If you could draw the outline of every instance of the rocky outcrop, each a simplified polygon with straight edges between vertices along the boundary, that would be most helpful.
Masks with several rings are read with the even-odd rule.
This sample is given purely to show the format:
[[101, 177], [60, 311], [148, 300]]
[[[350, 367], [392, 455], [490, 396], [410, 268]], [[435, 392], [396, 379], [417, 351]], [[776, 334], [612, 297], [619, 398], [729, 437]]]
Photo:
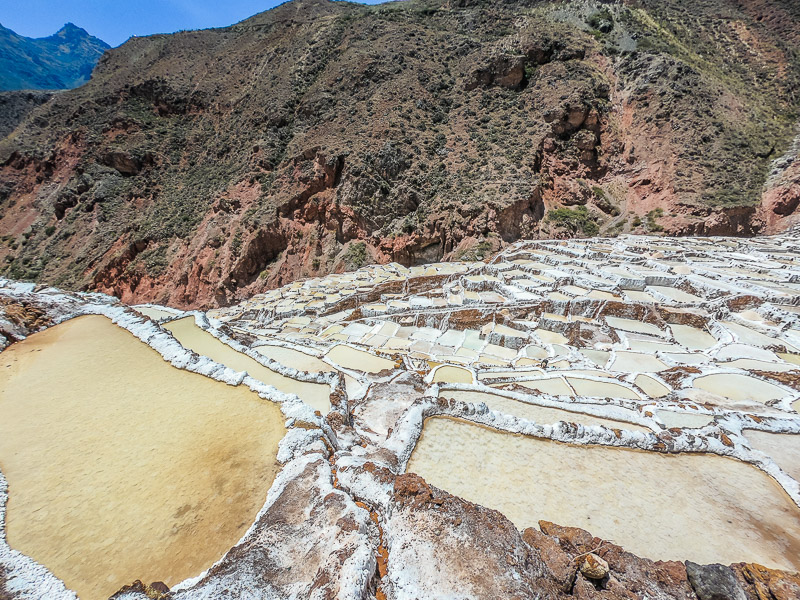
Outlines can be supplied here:
[[519, 89], [525, 79], [525, 57], [512, 55], [499, 52], [494, 55], [487, 56], [482, 60], [484, 64], [478, 67], [470, 73], [464, 86], [465, 91], [469, 92], [479, 87], [486, 88], [493, 86], [497, 86], [509, 89]]
[[736, 564], [731, 567], [741, 587], [749, 600], [789, 600], [800, 596], [800, 574], [774, 570], [755, 564]]
[[[387, 599], [419, 597], [444, 597], [456, 589], [465, 597], [474, 598], [504, 597], [513, 598], [556, 598], [560, 595], [555, 582], [537, 550], [524, 542], [516, 528], [501, 514], [466, 502], [429, 486], [418, 475], [406, 474], [398, 477], [395, 482], [389, 517], [384, 525], [384, 536], [389, 554], [386, 577], [381, 580], [381, 589]], [[415, 539], [413, 546], [405, 541]]]
[[773, 233], [778, 232], [800, 222], [800, 134], [798, 134], [786, 152], [772, 163], [770, 173], [764, 187], [762, 202], [757, 216], [763, 225], [764, 232]]
[[53, 94], [52, 92], [31, 91], [11, 91], [0, 93], [0, 140], [8, 135], [26, 118], [29, 113], [49, 100]]

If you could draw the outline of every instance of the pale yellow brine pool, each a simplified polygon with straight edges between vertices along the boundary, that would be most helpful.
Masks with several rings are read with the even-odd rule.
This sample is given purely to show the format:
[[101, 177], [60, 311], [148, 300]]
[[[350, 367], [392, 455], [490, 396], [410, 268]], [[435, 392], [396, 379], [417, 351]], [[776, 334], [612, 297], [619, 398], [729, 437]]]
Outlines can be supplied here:
[[599, 446], [577, 446], [506, 433], [455, 419], [437, 417], [428, 419], [406, 470], [421, 475], [429, 484], [503, 513], [519, 528], [536, 527], [539, 519], [581, 528], [624, 547], [627, 551], [656, 560], [690, 560], [701, 563], [755, 562], [773, 568], [792, 570], [800, 569], [800, 510], [774, 480], [748, 464], [719, 456], [692, 454], [671, 455]]
[[0, 468], [8, 481], [7, 539], [10, 546], [46, 566], [83, 600], [103, 600], [133, 580], [163, 581], [170, 586], [203, 572], [235, 545], [256, 518], [279, 467], [276, 459], [278, 443], [285, 433], [282, 414], [276, 404], [262, 399], [243, 386], [235, 387], [175, 368], [137, 338], [101, 315], [77, 318], [34, 335], [0, 353]]

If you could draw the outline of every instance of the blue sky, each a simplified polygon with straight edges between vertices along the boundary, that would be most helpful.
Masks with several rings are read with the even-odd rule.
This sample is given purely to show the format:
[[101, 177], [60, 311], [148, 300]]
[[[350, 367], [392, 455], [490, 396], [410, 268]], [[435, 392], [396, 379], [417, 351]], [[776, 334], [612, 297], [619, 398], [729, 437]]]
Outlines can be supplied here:
[[[113, 46], [119, 45], [132, 36], [174, 32], [183, 29], [194, 29], [227, 26], [282, 3], [277, 0], [44, 0], [0, 0], [0, 24], [26, 37], [43, 37], [53, 34], [68, 22], [74, 23]], [[366, 4], [377, 4], [383, 0], [362, 0]]]

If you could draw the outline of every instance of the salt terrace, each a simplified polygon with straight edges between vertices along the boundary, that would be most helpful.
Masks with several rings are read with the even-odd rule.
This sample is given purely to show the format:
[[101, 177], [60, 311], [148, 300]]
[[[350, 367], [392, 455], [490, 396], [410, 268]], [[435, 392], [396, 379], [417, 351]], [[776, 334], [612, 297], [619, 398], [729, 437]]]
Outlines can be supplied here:
[[[397, 483], [404, 472], [418, 473], [431, 485], [504, 514], [521, 531], [548, 522], [583, 528], [648, 559], [730, 563], [744, 561], [790, 571], [800, 570], [800, 281], [800, 238], [793, 233], [761, 239], [624, 237], [608, 240], [531, 241], [514, 243], [487, 262], [440, 263], [408, 268], [393, 263], [297, 282], [223, 309], [186, 312], [159, 306], [126, 307], [105, 296], [68, 294], [10, 282], [0, 282], [0, 298], [40, 305], [56, 321], [82, 314], [102, 314], [136, 335], [174, 365], [235, 385], [244, 385], [282, 408], [288, 428], [277, 455], [282, 467], [255, 522], [242, 540], [209, 570], [177, 586], [178, 598], [205, 598], [236, 585], [269, 590], [280, 598], [326, 585], [342, 597], [362, 598], [378, 589], [388, 598], [436, 597], [470, 568], [458, 555], [426, 564], [430, 551], [447, 540], [424, 534], [427, 525], [452, 530], [479, 526], [466, 515], [454, 525], [430, 525], [432, 517], [409, 516]], [[0, 562], [31, 589], [58, 588], [49, 572], [36, 570], [6, 546]], [[14, 521], [14, 479], [10, 476], [8, 522]], [[331, 552], [342, 558], [339, 568], [329, 565]], [[304, 560], [297, 567], [292, 560], [302, 549]]]

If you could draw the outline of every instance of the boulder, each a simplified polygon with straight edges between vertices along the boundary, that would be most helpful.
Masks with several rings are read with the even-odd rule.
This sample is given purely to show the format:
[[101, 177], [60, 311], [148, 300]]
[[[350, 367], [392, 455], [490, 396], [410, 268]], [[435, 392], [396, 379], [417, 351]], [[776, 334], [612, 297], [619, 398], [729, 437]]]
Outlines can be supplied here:
[[720, 564], [700, 565], [689, 561], [685, 562], [688, 579], [699, 600], [747, 600], [747, 597], [738, 582], [732, 570], [728, 567]]

